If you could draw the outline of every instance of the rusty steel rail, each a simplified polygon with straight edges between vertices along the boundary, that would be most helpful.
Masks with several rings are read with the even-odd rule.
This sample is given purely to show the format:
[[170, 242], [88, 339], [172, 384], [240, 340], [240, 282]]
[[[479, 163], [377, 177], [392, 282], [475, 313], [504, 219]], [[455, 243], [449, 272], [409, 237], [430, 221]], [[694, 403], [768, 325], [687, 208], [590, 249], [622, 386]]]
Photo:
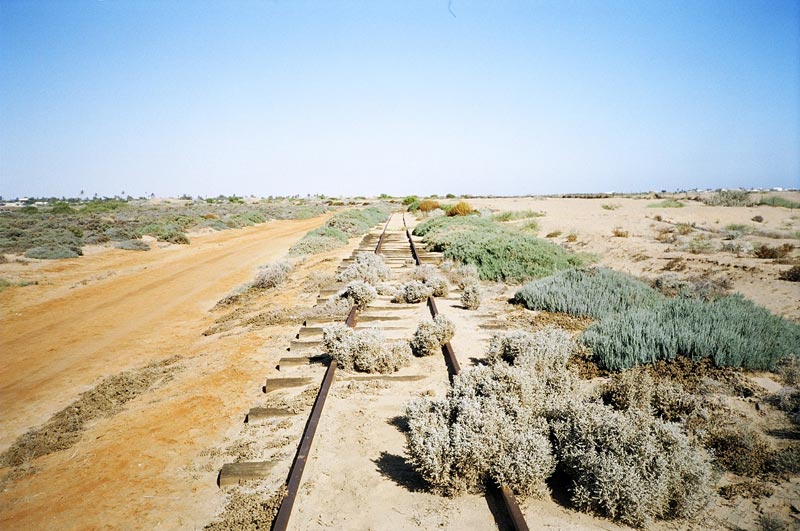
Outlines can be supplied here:
[[[334, 381], [337, 367], [337, 363], [331, 360], [327, 368], [308, 420], [304, 429], [299, 447], [289, 473], [287, 484], [287, 492], [282, 501], [271, 528], [272, 531], [286, 531], [301, 482], [304, 470], [327, 397]], [[353, 305], [345, 321], [346, 326], [354, 328], [357, 322], [358, 306]], [[376, 247], [375, 251], [377, 255], [383, 242], [389, 220], [387, 220]]]
[[[501, 499], [503, 507], [507, 514], [510, 524], [515, 531], [530, 531], [515, 496], [511, 490], [506, 485], [497, 485], [493, 483], [487, 486], [496, 492], [492, 492]], [[460, 365], [449, 341], [442, 346], [442, 351], [450, 374], [451, 382], [453, 377], [457, 375], [461, 372]], [[417, 253], [415, 245], [405, 221], [405, 217], [403, 214], [403, 221], [407, 237], [415, 260], [417, 265], [422, 265]], [[439, 314], [435, 301], [435, 297], [431, 295], [426, 302], [433, 318]]]

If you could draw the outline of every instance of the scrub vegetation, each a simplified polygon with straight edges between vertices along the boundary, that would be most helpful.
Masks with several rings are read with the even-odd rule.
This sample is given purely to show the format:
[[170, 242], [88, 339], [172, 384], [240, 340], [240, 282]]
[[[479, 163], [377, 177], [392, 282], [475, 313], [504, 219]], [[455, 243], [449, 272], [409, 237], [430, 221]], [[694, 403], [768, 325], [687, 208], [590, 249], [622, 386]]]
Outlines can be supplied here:
[[38, 208], [32, 206], [4, 212], [0, 219], [0, 253], [23, 253], [27, 258], [48, 259], [73, 258], [82, 255], [82, 245], [113, 244], [118, 248], [129, 250], [146, 250], [142, 243], [132, 243], [140, 240], [142, 236], [151, 236], [159, 241], [178, 244], [190, 244], [187, 232], [204, 229], [223, 230], [238, 228], [265, 222], [271, 219], [302, 219], [320, 215], [327, 210], [326, 205], [316, 201], [283, 199], [246, 202], [240, 199], [232, 201], [227, 198], [213, 201], [190, 200], [156, 203], [139, 200], [106, 200], [55, 202], [51, 206]]

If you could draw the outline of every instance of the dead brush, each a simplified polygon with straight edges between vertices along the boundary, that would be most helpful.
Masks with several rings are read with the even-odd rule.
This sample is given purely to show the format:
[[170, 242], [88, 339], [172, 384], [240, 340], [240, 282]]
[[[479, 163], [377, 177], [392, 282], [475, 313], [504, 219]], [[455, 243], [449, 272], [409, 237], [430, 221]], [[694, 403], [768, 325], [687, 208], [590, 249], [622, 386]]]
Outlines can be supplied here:
[[629, 232], [625, 230], [620, 227], [615, 227], [612, 232], [613, 236], [615, 237], [626, 238], [629, 236]]
[[770, 247], [769, 245], [760, 245], [754, 249], [754, 254], [757, 258], [764, 259], [783, 259], [789, 256], [794, 249], [794, 245], [786, 243], [779, 246]]

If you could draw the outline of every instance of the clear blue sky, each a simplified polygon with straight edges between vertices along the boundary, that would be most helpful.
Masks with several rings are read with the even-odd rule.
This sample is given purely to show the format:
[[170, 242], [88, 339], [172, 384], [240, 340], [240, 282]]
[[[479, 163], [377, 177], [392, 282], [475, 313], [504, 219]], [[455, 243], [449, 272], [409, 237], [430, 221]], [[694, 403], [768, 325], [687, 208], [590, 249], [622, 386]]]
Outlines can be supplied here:
[[100, 194], [217, 195], [430, 193], [513, 194], [753, 186], [800, 187], [800, 4], [797, 0], [468, 2], [448, 1], [307, 2], [225, 1], [0, 1], [0, 192], [3, 196]]

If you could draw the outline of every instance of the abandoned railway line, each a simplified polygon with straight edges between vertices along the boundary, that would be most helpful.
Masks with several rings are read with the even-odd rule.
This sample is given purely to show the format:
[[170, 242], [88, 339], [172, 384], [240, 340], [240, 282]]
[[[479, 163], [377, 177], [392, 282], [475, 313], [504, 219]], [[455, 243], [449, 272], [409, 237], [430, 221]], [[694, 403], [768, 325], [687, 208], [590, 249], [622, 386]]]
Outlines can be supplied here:
[[[381, 445], [397, 449], [405, 436], [395, 424], [405, 402], [419, 394], [422, 385], [434, 385], [443, 390], [461, 370], [461, 363], [449, 341], [441, 348], [446, 372], [442, 370], [442, 358], [418, 359], [412, 365], [390, 375], [348, 373], [340, 370], [321, 349], [323, 327], [336, 322], [326, 318], [307, 318], [289, 346], [288, 354], [277, 363], [278, 375], [267, 378], [262, 391], [267, 394], [307, 392], [319, 386], [286, 477], [286, 490], [272, 527], [276, 531], [319, 527], [368, 528], [378, 523], [393, 528], [401, 524], [392, 522], [404, 515], [403, 506], [392, 506], [391, 514], [371, 503], [380, 498], [398, 499], [398, 489], [421, 491], [401, 456], [385, 451]], [[378, 253], [395, 276], [411, 271], [415, 266], [434, 261], [440, 256], [417, 248], [404, 216], [393, 214], [382, 228], [368, 233], [353, 252], [339, 267], [340, 272], [361, 253]], [[391, 296], [382, 295], [362, 310], [352, 307], [344, 323], [353, 329], [379, 327], [388, 339], [409, 339], [419, 318], [439, 314], [435, 296], [428, 297], [427, 304], [390, 303]], [[511, 490], [504, 486], [488, 485], [485, 499], [486, 507], [466, 511], [464, 524], [473, 527], [527, 530], [528, 526]], [[218, 480], [222, 488], [275, 474], [275, 462], [232, 462], [222, 466]], [[281, 408], [254, 407], [247, 413], [246, 422], [267, 428], [294, 414]], [[388, 492], [385, 485], [371, 484], [367, 478], [356, 489], [343, 479], [370, 466], [394, 481]], [[380, 391], [382, 400], [377, 400], [368, 392], [344, 401], [332, 392], [337, 382], [346, 387], [370, 386]], [[314, 449], [320, 445], [335, 448], [336, 459], [315, 460]], [[348, 434], [346, 428], [337, 424], [337, 418], [357, 417], [356, 433]], [[323, 304], [343, 287], [335, 285], [320, 292], [317, 304]], [[461, 502], [476, 505], [476, 496]]]

